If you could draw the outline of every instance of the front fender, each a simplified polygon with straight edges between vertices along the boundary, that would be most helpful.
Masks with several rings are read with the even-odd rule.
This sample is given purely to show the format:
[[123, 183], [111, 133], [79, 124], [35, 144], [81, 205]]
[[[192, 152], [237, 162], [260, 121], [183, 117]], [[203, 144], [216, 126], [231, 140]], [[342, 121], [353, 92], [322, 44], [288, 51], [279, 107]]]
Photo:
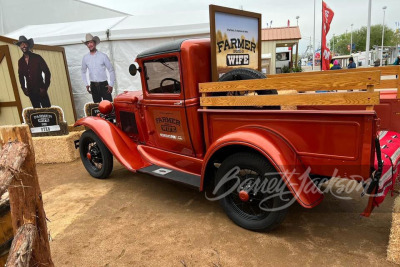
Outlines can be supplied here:
[[73, 126], [78, 126], [82, 125], [87, 127], [94, 131], [96, 134], [103, 142], [110, 151], [117, 159], [117, 160], [129, 170], [135, 172], [136, 170], [151, 165], [143, 159], [137, 149], [137, 146], [126, 134], [113, 124], [108, 121], [98, 117], [86, 117], [77, 121]]
[[266, 157], [280, 174], [289, 189], [300, 205], [307, 208], [311, 208], [319, 204], [323, 198], [323, 194], [314, 184], [308, 175], [304, 166], [300, 161], [295, 151], [288, 141], [280, 135], [268, 129], [257, 127], [247, 127], [238, 129], [219, 138], [210, 146], [205, 156], [202, 170], [201, 187], [202, 191], [205, 175], [209, 166], [210, 168], [209, 160], [219, 151], [229, 146], [244, 146], [257, 151]]

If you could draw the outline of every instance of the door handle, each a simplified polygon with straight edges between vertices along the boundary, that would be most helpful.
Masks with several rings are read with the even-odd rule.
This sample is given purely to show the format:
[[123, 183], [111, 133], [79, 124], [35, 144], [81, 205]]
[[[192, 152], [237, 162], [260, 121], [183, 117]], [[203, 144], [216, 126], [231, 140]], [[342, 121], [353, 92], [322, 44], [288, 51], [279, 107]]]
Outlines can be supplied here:
[[174, 105], [182, 105], [183, 101], [178, 101], [180, 102], [175, 102]]

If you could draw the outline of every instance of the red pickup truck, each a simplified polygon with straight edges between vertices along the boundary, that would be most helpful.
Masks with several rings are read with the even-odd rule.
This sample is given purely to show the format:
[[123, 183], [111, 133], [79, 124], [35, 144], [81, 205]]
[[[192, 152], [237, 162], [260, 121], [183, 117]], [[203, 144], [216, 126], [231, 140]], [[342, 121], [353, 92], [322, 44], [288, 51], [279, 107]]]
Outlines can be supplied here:
[[[353, 179], [362, 182], [374, 176], [375, 141], [377, 134], [377, 118], [374, 110], [357, 111], [283, 110], [275, 107], [233, 108], [205, 108], [200, 105], [199, 83], [211, 82], [210, 43], [208, 39], [175, 41], [140, 53], [135, 60], [140, 68], [131, 65], [130, 72], [134, 75], [139, 70], [143, 91], [125, 92], [117, 96], [113, 103], [102, 101], [99, 106], [102, 116], [81, 118], [75, 125], [83, 125], [91, 129], [84, 132], [76, 145], [80, 150], [81, 160], [92, 177], [103, 179], [109, 176], [113, 167], [113, 156], [130, 171], [149, 174], [182, 183], [207, 192], [206, 196], [211, 199], [218, 199], [230, 219], [240, 226], [252, 230], [271, 230], [282, 222], [290, 204], [296, 201], [305, 208], [313, 208], [323, 200], [323, 194], [317, 184], [333, 176]], [[232, 79], [265, 78], [261, 73], [244, 69], [227, 75]], [[277, 92], [267, 90], [265, 94]]]

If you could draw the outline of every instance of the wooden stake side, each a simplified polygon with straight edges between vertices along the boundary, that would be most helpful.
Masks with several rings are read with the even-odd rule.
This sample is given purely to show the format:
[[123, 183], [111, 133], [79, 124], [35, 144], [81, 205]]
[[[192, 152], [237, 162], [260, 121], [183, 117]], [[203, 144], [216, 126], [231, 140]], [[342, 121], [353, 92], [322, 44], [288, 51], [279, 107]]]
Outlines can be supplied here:
[[337, 70], [321, 71], [300, 72], [290, 73], [274, 74], [270, 74], [266, 77], [271, 78], [277, 78], [291, 76], [299, 76], [312, 75], [321, 74], [319, 75], [330, 73], [328, 74], [343, 73], [359, 72], [372, 71], [381, 71], [381, 76], [394, 75], [396, 75], [400, 67], [392, 65], [393, 66], [373, 67], [366, 68], [344, 69]]
[[[372, 70], [377, 71], [381, 71], [381, 78], [386, 77], [390, 78], [388, 79], [381, 80], [379, 85], [375, 85], [375, 89], [390, 89], [397, 88], [397, 99], [400, 99], [400, 66], [385, 66], [383, 67], [366, 68], [346, 69], [330, 71], [326, 72], [327, 71], [302, 72], [292, 73], [276, 74], [272, 74], [268, 75], [268, 79], [271, 79], [287, 77], [299, 77], [301, 78], [310, 75], [321, 75], [329, 73], [349, 73], [353, 72], [355, 73], [367, 71]], [[358, 88], [350, 87], [346, 88], [342, 88], [343, 90], [360, 89], [366, 89], [366, 86]], [[388, 76], [397, 75], [394, 77], [388, 77]]]
[[348, 73], [333, 73], [317, 75], [310, 75], [302, 77], [286, 77], [270, 79], [260, 79], [233, 81], [219, 82], [203, 83], [199, 84], [200, 93], [224, 92], [237, 91], [249, 91], [270, 89], [283, 90], [311, 91], [322, 90], [346, 90], [350, 88], [364, 88], [368, 85], [379, 85], [380, 81], [380, 71], [364, 71], [366, 72]]
[[[26, 157], [19, 171], [14, 171], [14, 177], [8, 189], [10, 202], [12, 222], [15, 235], [18, 232], [19, 228], [27, 224], [31, 224], [36, 227], [37, 237], [37, 242], [34, 243], [30, 266], [54, 266], [51, 257], [46, 220], [46, 216], [43, 207], [42, 195], [40, 190], [36, 168], [35, 157], [33, 149], [31, 136], [28, 125], [23, 125], [19, 126], [4, 126], [0, 127], [0, 140], [2, 147], [6, 148], [9, 141], [13, 141], [16, 143], [24, 143], [28, 150]], [[3, 170], [6, 167], [2, 166]]]
[[289, 106], [314, 105], [375, 105], [380, 103], [379, 96], [379, 92], [354, 92], [352, 93], [332, 93], [310, 94], [279, 95], [263, 95], [241, 96], [232, 96], [210, 97], [200, 98], [200, 106], [280, 106], [285, 105]]
[[[368, 85], [367, 88], [367, 92], [369, 93], [373, 93], [374, 91], [374, 86], [372, 85]], [[374, 108], [374, 106], [372, 105], [368, 106], [367, 105], [366, 110], [373, 110]], [[378, 105], [380, 103], [379, 101]], [[380, 100], [380, 97], [379, 98]]]
[[397, 99], [400, 99], [400, 67], [399, 65], [397, 72], [397, 77], [396, 75], [397, 81]]

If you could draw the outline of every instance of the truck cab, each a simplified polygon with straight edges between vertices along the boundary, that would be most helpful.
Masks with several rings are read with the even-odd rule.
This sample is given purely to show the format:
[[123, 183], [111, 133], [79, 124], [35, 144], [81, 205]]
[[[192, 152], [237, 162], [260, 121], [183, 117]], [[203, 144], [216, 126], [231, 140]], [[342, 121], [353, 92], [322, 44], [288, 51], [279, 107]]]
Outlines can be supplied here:
[[126, 92], [116, 97], [114, 101], [115, 113], [121, 129], [129, 134], [132, 139], [142, 144], [193, 157], [203, 158], [205, 150], [203, 136], [203, 127], [202, 116], [196, 111], [200, 108], [198, 84], [211, 81], [210, 58], [210, 44], [208, 39], [198, 39], [196, 40], [180, 40], [142, 52], [137, 57], [136, 61], [139, 66], [142, 92]]

